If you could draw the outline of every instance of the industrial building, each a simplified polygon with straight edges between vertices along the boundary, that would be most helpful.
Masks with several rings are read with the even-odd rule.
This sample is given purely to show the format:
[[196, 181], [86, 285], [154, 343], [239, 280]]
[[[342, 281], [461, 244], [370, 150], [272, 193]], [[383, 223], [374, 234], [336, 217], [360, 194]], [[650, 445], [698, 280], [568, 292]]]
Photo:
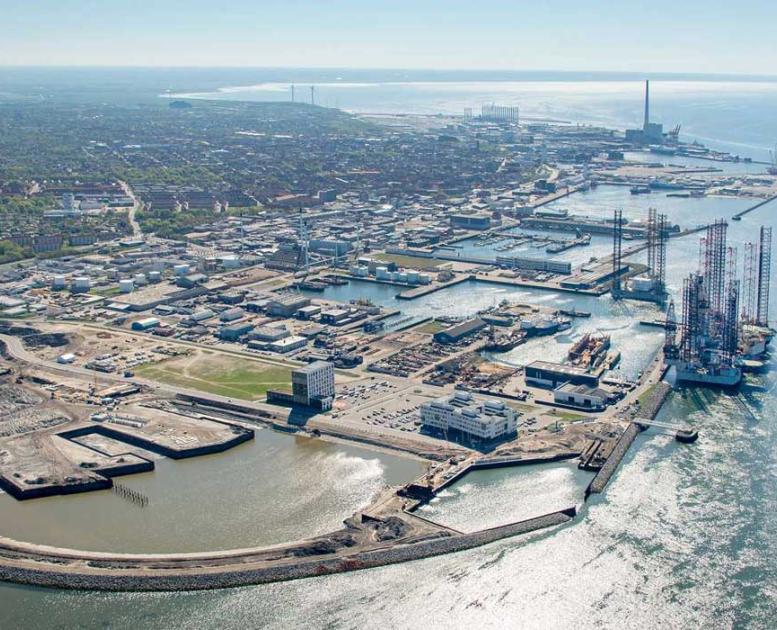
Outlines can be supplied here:
[[227, 322], [236, 321], [242, 318], [245, 314], [242, 308], [238, 307], [234, 307], [224, 311], [219, 315], [219, 319], [223, 322]]
[[473, 439], [487, 441], [502, 439], [516, 435], [518, 413], [502, 402], [476, 398], [468, 392], [455, 392], [453, 395], [425, 403], [420, 408], [422, 425], [425, 429], [448, 436], [460, 436], [468, 440]]
[[586, 385], [590, 387], [597, 387], [599, 383], [598, 377], [586, 371], [585, 369], [567, 365], [541, 361], [535, 361], [525, 366], [524, 370], [526, 384], [544, 388], [556, 388], [562, 384], [569, 383], [576, 385]]
[[290, 293], [289, 294], [281, 295], [269, 301], [267, 305], [267, 312], [270, 316], [287, 318], [292, 316], [299, 309], [309, 305], [311, 302], [310, 298], [300, 294]]
[[560, 405], [573, 407], [585, 410], [598, 411], [604, 410], [608, 402], [610, 396], [608, 392], [597, 387], [593, 387], [586, 385], [578, 385], [568, 382], [553, 390], [554, 402]]
[[253, 327], [250, 323], [238, 323], [220, 328], [218, 334], [219, 338], [226, 341], [236, 341], [240, 339], [251, 331]]
[[307, 338], [300, 336], [287, 336], [287, 337], [267, 343], [267, 349], [279, 353], [284, 354], [305, 347], [308, 342]]
[[135, 331], [145, 331], [156, 327], [160, 325], [160, 320], [153, 317], [141, 319], [132, 323], [131, 328]]
[[531, 271], [543, 271], [563, 275], [567, 275], [571, 274], [572, 268], [571, 262], [558, 260], [546, 259], [539, 259], [523, 257], [501, 256], [496, 256], [496, 263], [499, 267]]
[[492, 227], [492, 216], [485, 214], [452, 214], [450, 217], [450, 223], [452, 227], [473, 230], [485, 230]]
[[476, 333], [487, 326], [486, 322], [479, 318], [475, 318], [460, 323], [445, 329], [434, 334], [434, 341], [444, 344], [448, 344], [455, 343], [466, 337]]
[[249, 338], [253, 341], [266, 342], [274, 342], [289, 337], [291, 334], [285, 326], [279, 326], [261, 326], [254, 329]]

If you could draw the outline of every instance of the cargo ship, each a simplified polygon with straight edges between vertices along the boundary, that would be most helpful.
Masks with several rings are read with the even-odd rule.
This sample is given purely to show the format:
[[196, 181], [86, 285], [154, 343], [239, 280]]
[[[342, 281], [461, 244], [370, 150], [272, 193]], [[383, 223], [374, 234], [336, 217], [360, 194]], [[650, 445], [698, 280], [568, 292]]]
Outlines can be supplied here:
[[591, 334], [586, 334], [572, 346], [568, 353], [568, 361], [574, 366], [589, 370], [599, 365], [606, 357], [606, 352], [610, 346], [610, 336], [606, 335]]
[[571, 327], [571, 321], [560, 317], [542, 318], [522, 320], [521, 327], [527, 337], [550, 335], [562, 330], [565, 330]]
[[524, 342], [525, 336], [523, 333], [515, 332], [510, 334], [496, 335], [491, 336], [484, 347], [485, 351], [496, 352], [508, 352]]

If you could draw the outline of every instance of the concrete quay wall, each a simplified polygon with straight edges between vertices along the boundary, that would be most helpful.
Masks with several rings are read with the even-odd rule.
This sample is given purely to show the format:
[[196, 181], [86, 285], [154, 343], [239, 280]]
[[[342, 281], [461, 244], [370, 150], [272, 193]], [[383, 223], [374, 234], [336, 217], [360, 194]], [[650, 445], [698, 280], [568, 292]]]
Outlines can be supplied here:
[[64, 438], [69, 439], [91, 434], [97, 434], [174, 459], [181, 459], [194, 457], [226, 451], [244, 442], [254, 438], [253, 430], [235, 426], [236, 432], [233, 436], [225, 440], [201, 446], [177, 448], [172, 448], [149, 439], [123, 431], [114, 429], [104, 425], [96, 424], [64, 432], [59, 435]]

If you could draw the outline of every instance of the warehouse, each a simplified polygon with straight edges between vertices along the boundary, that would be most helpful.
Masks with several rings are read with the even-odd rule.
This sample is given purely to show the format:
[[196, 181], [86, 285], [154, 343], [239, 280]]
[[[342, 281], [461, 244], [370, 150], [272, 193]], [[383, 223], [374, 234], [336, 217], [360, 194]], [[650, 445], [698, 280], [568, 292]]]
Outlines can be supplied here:
[[525, 379], [528, 386], [534, 386], [546, 388], [555, 388], [565, 383], [571, 383], [577, 385], [586, 385], [590, 387], [597, 387], [599, 383], [599, 379], [594, 375], [589, 373], [583, 369], [572, 366], [542, 361], [536, 361], [529, 364], [525, 367]]
[[139, 331], [143, 331], [151, 329], [156, 327], [160, 325], [160, 320], [153, 317], [149, 317], [133, 322], [131, 326], [132, 330]]
[[487, 326], [487, 325], [482, 319], [474, 318], [455, 325], [434, 334], [434, 341], [444, 344], [448, 344], [455, 343], [460, 340], [474, 334]]
[[282, 317], [287, 318], [293, 315], [297, 310], [310, 304], [310, 299], [300, 294], [285, 294], [273, 299], [267, 304], [267, 311], [269, 315], [276, 317]]
[[228, 326], [222, 327], [218, 333], [219, 338], [226, 341], [236, 341], [251, 331], [253, 327], [248, 323], [238, 323]]
[[565, 383], [554, 390], [554, 402], [560, 405], [569, 406], [581, 409], [599, 411], [604, 410], [607, 404], [609, 396], [608, 392], [602, 389], [585, 385], [576, 385], [572, 383]]
[[262, 342], [274, 342], [289, 337], [291, 334], [285, 326], [259, 326], [250, 334], [250, 340]]

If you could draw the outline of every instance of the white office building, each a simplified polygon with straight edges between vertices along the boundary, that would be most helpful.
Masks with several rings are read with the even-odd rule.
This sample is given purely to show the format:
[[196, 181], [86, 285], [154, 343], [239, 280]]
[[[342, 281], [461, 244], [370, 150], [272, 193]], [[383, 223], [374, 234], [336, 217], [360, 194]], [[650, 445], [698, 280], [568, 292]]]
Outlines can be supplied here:
[[292, 388], [294, 403], [325, 410], [331, 409], [335, 393], [335, 379], [334, 364], [324, 361], [316, 361], [303, 367], [292, 370]]
[[492, 440], [516, 434], [518, 413], [502, 402], [485, 399], [476, 399], [472, 394], [465, 392], [456, 392], [451, 396], [438, 399], [421, 406], [421, 419], [424, 427], [446, 433], [459, 432], [469, 437], [484, 440]]

